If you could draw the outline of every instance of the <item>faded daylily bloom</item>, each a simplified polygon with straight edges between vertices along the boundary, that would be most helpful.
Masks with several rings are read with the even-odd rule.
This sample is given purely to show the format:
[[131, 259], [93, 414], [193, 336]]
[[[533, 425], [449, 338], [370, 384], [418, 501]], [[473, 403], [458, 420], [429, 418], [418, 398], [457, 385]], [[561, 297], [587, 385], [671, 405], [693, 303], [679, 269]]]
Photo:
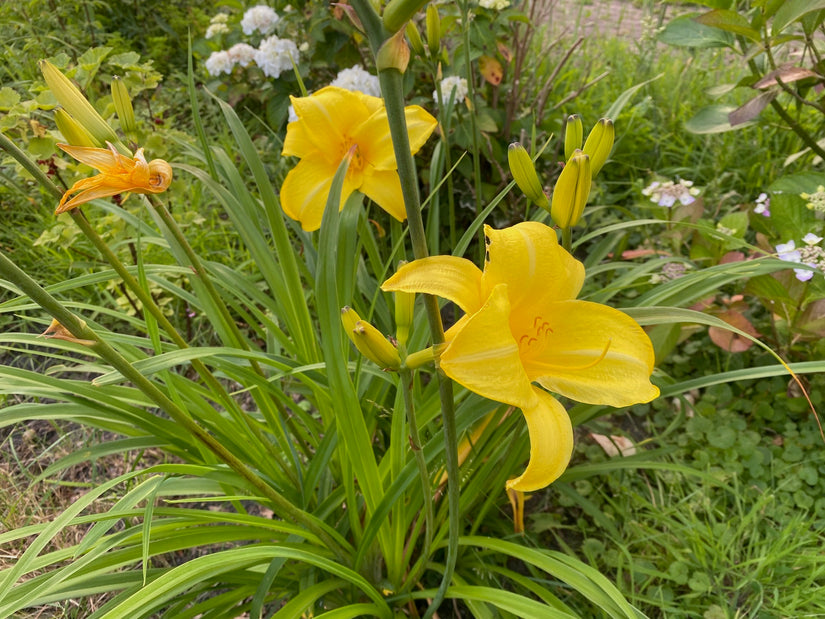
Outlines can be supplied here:
[[[281, 203], [285, 213], [301, 223], [304, 230], [310, 231], [319, 229], [333, 177], [344, 158], [351, 157], [341, 196], [341, 207], [355, 190], [359, 190], [400, 222], [407, 218], [385, 109], [382, 99], [336, 87], [328, 86], [307, 97], [290, 97], [298, 120], [288, 123], [282, 155], [299, 157], [300, 161], [288, 174], [281, 188]], [[406, 106], [405, 112], [411, 152], [416, 153], [431, 134], [438, 122], [420, 106]]]
[[172, 168], [165, 160], [157, 159], [147, 162], [140, 147], [132, 158], [120, 154], [111, 143], [107, 143], [108, 149], [58, 144], [58, 147], [79, 161], [100, 171], [98, 175], [78, 181], [64, 194], [54, 214], [63, 213], [91, 200], [123, 193], [161, 193], [169, 187], [172, 179]]
[[[50, 324], [45, 331], [39, 335], [48, 339], [57, 339], [67, 341], [86, 346], [91, 346], [97, 343], [96, 341], [76, 338], [69, 330], [56, 319], [52, 319]], [[81, 324], [85, 326], [85, 322]]]
[[482, 396], [520, 408], [526, 419], [531, 445], [530, 460], [523, 474], [507, 482], [508, 489], [524, 492], [540, 489], [554, 481], [566, 468], [573, 450], [573, 427], [564, 407], [547, 390], [586, 403], [626, 406], [656, 398], [660, 390], [650, 382], [654, 361], [653, 347], [647, 335], [634, 320], [622, 312], [600, 304], [575, 299], [584, 281], [584, 266], [559, 246], [555, 231], [542, 223], [526, 222], [500, 231], [486, 226], [487, 258], [483, 272], [467, 259], [450, 256], [429, 257], [406, 264], [382, 285], [382, 290], [427, 293], [454, 301], [466, 314], [445, 333], [447, 344], [440, 356], [440, 367], [450, 378]]

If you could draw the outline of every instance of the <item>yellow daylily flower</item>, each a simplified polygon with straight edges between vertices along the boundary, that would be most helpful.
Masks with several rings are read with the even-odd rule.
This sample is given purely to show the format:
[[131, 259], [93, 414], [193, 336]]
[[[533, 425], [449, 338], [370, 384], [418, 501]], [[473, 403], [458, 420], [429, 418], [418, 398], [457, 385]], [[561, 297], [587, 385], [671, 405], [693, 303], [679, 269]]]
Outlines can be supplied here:
[[654, 362], [653, 348], [647, 335], [631, 317], [608, 306], [576, 299], [584, 280], [584, 266], [558, 244], [555, 230], [539, 222], [525, 222], [499, 231], [485, 226], [487, 255], [483, 272], [467, 259], [450, 256], [429, 257], [406, 264], [382, 285], [382, 290], [426, 293], [440, 296], [454, 302], [466, 313], [445, 334], [447, 344], [440, 356], [440, 367], [452, 380], [485, 397], [520, 408], [526, 419], [531, 445], [530, 460], [523, 474], [507, 482], [507, 488], [527, 493], [547, 486], [565, 471], [573, 450], [573, 429], [565, 408], [544, 389], [587, 403], [623, 406], [653, 400], [660, 390], [649, 382]]
[[60, 144], [56, 145], [77, 160], [98, 170], [101, 174], [78, 181], [64, 194], [54, 214], [60, 214], [94, 199], [125, 193], [161, 193], [169, 187], [172, 179], [172, 168], [165, 160], [157, 159], [147, 162], [142, 148], [137, 150], [133, 158], [120, 154], [110, 142], [107, 149]]
[[[406, 216], [386, 112], [382, 99], [331, 86], [322, 89], [310, 96], [291, 99], [298, 120], [288, 124], [282, 155], [300, 157], [298, 164], [288, 173], [281, 189], [280, 199], [284, 212], [290, 217], [300, 222], [304, 230], [310, 231], [319, 229], [334, 173], [345, 157], [351, 157], [341, 196], [341, 207], [355, 190], [359, 190], [399, 221], [403, 221]], [[437, 124], [436, 119], [419, 106], [406, 106], [405, 113], [411, 151], [414, 155], [427, 140]]]

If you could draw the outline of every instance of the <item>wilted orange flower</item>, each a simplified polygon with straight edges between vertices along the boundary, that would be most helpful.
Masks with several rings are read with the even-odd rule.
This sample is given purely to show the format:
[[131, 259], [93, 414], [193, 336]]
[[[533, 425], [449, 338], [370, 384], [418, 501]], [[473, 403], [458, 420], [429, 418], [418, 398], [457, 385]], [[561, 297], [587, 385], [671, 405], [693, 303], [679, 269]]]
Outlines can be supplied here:
[[170, 165], [162, 159], [157, 159], [147, 162], [141, 148], [136, 151], [133, 158], [121, 155], [111, 143], [107, 142], [108, 149], [58, 144], [57, 146], [77, 160], [98, 170], [101, 174], [78, 181], [64, 194], [54, 214], [60, 214], [94, 199], [125, 193], [161, 193], [169, 187], [172, 179], [172, 170]]

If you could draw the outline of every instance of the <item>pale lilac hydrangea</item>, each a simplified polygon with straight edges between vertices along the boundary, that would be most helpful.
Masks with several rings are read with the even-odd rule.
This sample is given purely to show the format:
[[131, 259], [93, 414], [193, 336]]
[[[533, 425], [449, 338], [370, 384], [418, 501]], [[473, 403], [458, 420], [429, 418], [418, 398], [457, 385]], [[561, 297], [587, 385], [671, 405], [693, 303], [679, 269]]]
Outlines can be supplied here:
[[[465, 100], [468, 93], [468, 85], [466, 79], [458, 76], [447, 76], [442, 79], [440, 83], [440, 87], [443, 99], [445, 105], [449, 102], [452, 96], [455, 103]], [[433, 91], [433, 98], [436, 103], [438, 102], [438, 91]]]
[[700, 192], [698, 188], [693, 187], [693, 182], [688, 180], [680, 179], [677, 184], [672, 181], [661, 182], [655, 181], [642, 190], [643, 195], [650, 197], [651, 201], [656, 203], [660, 206], [670, 208], [674, 206], [677, 201], [684, 205], [688, 205], [695, 202], [696, 197]]
[[218, 51], [211, 53], [205, 62], [205, 67], [208, 73], [213, 76], [217, 76], [223, 73], [230, 74], [234, 66], [234, 62], [227, 51]]
[[[802, 264], [825, 272], [825, 250], [818, 244], [824, 239], [813, 233], [807, 233], [802, 239], [805, 245], [803, 247], [797, 248], [793, 239], [785, 243], [776, 245], [777, 257], [782, 260], [798, 264]], [[793, 269], [797, 279], [804, 282], [812, 279], [814, 275], [814, 270], [794, 268]]]
[[351, 91], [361, 92], [367, 95], [375, 97], [380, 97], [380, 89], [378, 77], [366, 72], [360, 65], [356, 65], [350, 68], [341, 70], [330, 84]]
[[257, 31], [264, 35], [268, 34], [273, 31], [280, 18], [274, 10], [268, 6], [264, 5], [259, 5], [249, 9], [245, 12], [241, 22], [241, 26], [244, 34], [251, 35]]
[[291, 70], [293, 66], [293, 61], [296, 65], [299, 61], [300, 53], [297, 46], [292, 40], [286, 39], [282, 39], [274, 35], [262, 41], [254, 57], [255, 62], [267, 76], [278, 79], [282, 72]]
[[770, 208], [770, 197], [764, 192], [759, 194], [755, 201], [755, 205], [753, 211], [754, 213], [759, 214], [765, 217], [771, 217]]
[[255, 60], [256, 49], [250, 45], [245, 43], [238, 43], [230, 47], [227, 51], [233, 62], [243, 67], [246, 67]]

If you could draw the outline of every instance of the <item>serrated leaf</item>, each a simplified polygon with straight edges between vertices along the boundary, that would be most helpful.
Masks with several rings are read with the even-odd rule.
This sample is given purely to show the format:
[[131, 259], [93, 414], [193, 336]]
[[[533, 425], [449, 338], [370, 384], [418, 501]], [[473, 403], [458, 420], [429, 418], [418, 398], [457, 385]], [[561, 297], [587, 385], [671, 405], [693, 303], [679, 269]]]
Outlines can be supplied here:
[[761, 93], [736, 109], [728, 114], [729, 123], [732, 128], [736, 128], [757, 118], [764, 109], [776, 96], [776, 92], [770, 91]]
[[783, 193], [771, 189], [771, 203], [770, 207], [771, 215], [770, 220], [774, 238], [785, 242], [791, 239], [799, 239], [807, 233], [816, 229], [817, 224], [814, 212], [806, 208], [805, 201], [796, 193]]
[[761, 36], [758, 30], [754, 29], [750, 24], [746, 18], [735, 11], [724, 9], [715, 9], [696, 18], [698, 23], [725, 31], [744, 36], [755, 42], [761, 41]]
[[733, 45], [735, 39], [731, 33], [699, 23], [694, 19], [695, 13], [676, 18], [669, 22], [665, 28], [658, 36], [658, 40], [663, 43], [676, 46], [700, 48], [729, 47]]
[[107, 63], [123, 68], [137, 68], [141, 56], [135, 52], [125, 52], [110, 57]]
[[693, 133], [700, 134], [720, 133], [726, 131], [737, 130], [753, 124], [753, 121], [734, 126], [730, 125], [729, 114], [737, 109], [735, 106], [727, 105], [711, 105], [701, 109], [695, 116], [685, 123], [685, 129]]
[[775, 36], [782, 32], [786, 27], [808, 13], [819, 10], [825, 9], [825, 0], [786, 0], [776, 12], [772, 25], [771, 34]]
[[745, 294], [756, 296], [765, 301], [774, 301], [786, 304], [791, 304], [794, 302], [787, 289], [783, 286], [781, 282], [771, 274], [765, 274], [749, 279], [745, 287]]
[[772, 193], [777, 192], [796, 194], [816, 192], [819, 186], [825, 186], [825, 173], [805, 172], [807, 173], [794, 174], [781, 177], [775, 181], [768, 187], [768, 191]]

